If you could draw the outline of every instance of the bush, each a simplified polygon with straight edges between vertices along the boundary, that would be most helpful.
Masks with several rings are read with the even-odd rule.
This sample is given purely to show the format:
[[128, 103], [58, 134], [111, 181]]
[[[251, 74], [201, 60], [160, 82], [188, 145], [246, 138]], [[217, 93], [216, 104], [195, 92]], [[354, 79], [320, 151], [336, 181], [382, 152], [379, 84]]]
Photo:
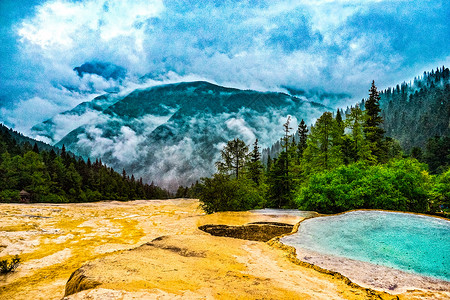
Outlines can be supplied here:
[[421, 164], [414, 159], [399, 159], [384, 165], [369, 166], [362, 163], [353, 164], [348, 166], [342, 166], [331, 171], [325, 171], [311, 176], [307, 184], [297, 191], [296, 201], [299, 208], [306, 210], [313, 210], [324, 213], [333, 213], [362, 208], [422, 212], [427, 210], [430, 193], [429, 175], [425, 170], [425, 165]]
[[211, 178], [202, 178], [198, 190], [198, 194], [202, 209], [207, 213], [211, 213], [221, 211], [239, 211], [252, 209], [256, 207], [264, 201], [259, 190], [254, 185], [252, 181], [244, 179], [237, 180], [233, 179], [226, 175], [216, 174]]
[[49, 194], [45, 195], [40, 195], [38, 200], [39, 202], [52, 203], [67, 203], [69, 202], [67, 198], [65, 196], [56, 194]]
[[0, 260], [0, 273], [2, 274], [6, 274], [12, 272], [19, 266], [21, 258], [17, 255], [10, 260], [12, 261], [4, 260]]
[[435, 204], [435, 205], [434, 209], [439, 210], [448, 210], [450, 207], [450, 169], [438, 176], [436, 178], [433, 189], [433, 197]]
[[18, 190], [2, 190], [4, 191], [0, 191], [0, 202], [16, 202], [20, 200], [20, 195]]

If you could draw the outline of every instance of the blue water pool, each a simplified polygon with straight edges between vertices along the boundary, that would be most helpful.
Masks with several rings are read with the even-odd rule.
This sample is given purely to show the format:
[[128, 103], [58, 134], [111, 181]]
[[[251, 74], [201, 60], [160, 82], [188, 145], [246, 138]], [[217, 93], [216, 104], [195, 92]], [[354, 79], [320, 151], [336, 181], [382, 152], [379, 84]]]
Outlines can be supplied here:
[[321, 217], [309, 219], [302, 222], [297, 233], [283, 238], [282, 242], [289, 245], [302, 248], [324, 254], [344, 257], [394, 268], [409, 272], [437, 278], [450, 281], [450, 221], [432, 217], [403, 213], [375, 211], [356, 211], [335, 216]]

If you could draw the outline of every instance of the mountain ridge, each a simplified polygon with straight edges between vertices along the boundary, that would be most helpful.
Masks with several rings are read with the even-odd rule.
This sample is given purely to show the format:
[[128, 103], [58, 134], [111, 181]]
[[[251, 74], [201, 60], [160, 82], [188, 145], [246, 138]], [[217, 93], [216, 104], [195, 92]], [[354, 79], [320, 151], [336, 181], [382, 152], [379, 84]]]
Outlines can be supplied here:
[[96, 117], [70, 131], [55, 144], [59, 146], [65, 145], [67, 149], [85, 157], [101, 157], [102, 161], [115, 168], [124, 168], [128, 172], [150, 179], [161, 177], [161, 181], [155, 180], [157, 184], [176, 187], [180, 184], [188, 185], [203, 176], [207, 176], [214, 172], [214, 163], [227, 140], [237, 137], [244, 139], [250, 145], [257, 137], [262, 144], [269, 143], [281, 133], [283, 124], [289, 114], [312, 121], [323, 112], [331, 109], [325, 105], [279, 92], [263, 92], [225, 87], [204, 81], [169, 84], [142, 89], [138, 89], [119, 99], [98, 113]]

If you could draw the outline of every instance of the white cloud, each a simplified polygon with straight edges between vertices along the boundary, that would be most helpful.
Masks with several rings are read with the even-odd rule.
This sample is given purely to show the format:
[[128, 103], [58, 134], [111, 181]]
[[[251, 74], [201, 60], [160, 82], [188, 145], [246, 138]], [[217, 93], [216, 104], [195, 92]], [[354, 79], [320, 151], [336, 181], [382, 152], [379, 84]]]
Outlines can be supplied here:
[[89, 38], [91, 41], [100, 42], [94, 37], [98, 37], [105, 42], [110, 42], [115, 38], [123, 36], [130, 37], [134, 37], [136, 46], [142, 46], [142, 34], [147, 28], [144, 22], [149, 18], [158, 16], [164, 9], [162, 1], [158, 0], [140, 0], [131, 2], [118, 0], [100, 1], [92, 0], [75, 2], [64, 0], [53, 0], [45, 3], [37, 8], [37, 12], [33, 18], [23, 22], [21, 27], [18, 32], [22, 40], [39, 46], [46, 49], [55, 48], [62, 48], [71, 49], [79, 46], [79, 42]]
[[253, 128], [250, 128], [244, 119], [237, 117], [239, 118], [232, 118], [228, 119], [225, 123], [228, 129], [232, 132], [234, 132], [242, 137], [246, 143], [250, 143], [256, 139], [255, 133]]
[[30, 130], [29, 129], [30, 124], [35, 124], [39, 122], [44, 118], [48, 118], [58, 113], [59, 108], [53, 103], [45, 99], [38, 97], [34, 97], [29, 99], [20, 101], [21, 102], [16, 103], [12, 109], [1, 108], [0, 113], [6, 121], [15, 124], [15, 129], [26, 133]]
[[[37, 6], [32, 14], [16, 23], [14, 29], [19, 39], [16, 56], [18, 61], [4, 82], [8, 88], [0, 96], [5, 97], [9, 109], [22, 100], [38, 97], [56, 105], [51, 111], [62, 111], [111, 88], [119, 89], [123, 95], [136, 88], [185, 80], [207, 80], [221, 85], [265, 91], [280, 90], [281, 85], [306, 89], [318, 87], [328, 91], [352, 93], [357, 101], [366, 96], [372, 78], [384, 86], [419, 74], [426, 68], [449, 63], [449, 51], [442, 41], [448, 39], [449, 26], [441, 16], [449, 12], [449, 5], [442, 1], [377, 1], [338, 0], [228, 1], [116, 0], [106, 1], [86, 0], [82, 1], [50, 0]], [[86, 75], [80, 80], [72, 68], [94, 60], [109, 62], [125, 68], [129, 77], [120, 82], [108, 81], [95, 75]], [[20, 124], [24, 129], [26, 121], [8, 117], [10, 125]], [[151, 73], [149, 80], [144, 83], [138, 78]], [[75, 89], [66, 90], [61, 86], [68, 86]], [[3, 112], [2, 118], [11, 113]], [[43, 113], [39, 121], [45, 120]]]

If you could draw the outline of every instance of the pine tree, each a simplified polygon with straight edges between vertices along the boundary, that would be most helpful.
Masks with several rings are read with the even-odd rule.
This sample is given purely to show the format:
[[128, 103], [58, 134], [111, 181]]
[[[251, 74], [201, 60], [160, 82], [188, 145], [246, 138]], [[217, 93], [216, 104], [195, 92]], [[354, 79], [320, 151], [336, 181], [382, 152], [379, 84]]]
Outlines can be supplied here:
[[253, 150], [250, 154], [250, 160], [248, 168], [249, 178], [254, 181], [256, 185], [260, 185], [260, 180], [262, 173], [263, 167], [261, 163], [261, 155], [259, 151], [258, 140], [257, 138], [254, 144]]
[[33, 150], [32, 151], [38, 154], [40, 153], [37, 143], [34, 143]]
[[267, 165], [266, 169], [267, 167], [267, 172], [269, 172], [272, 166], [272, 159], [269, 153], [267, 161]]
[[[366, 120], [364, 126], [364, 132], [367, 140], [368, 140], [372, 153], [378, 160], [382, 159], [384, 155], [383, 144], [382, 145], [383, 139], [384, 131], [381, 127], [383, 120], [380, 114], [381, 111], [379, 103], [380, 97], [374, 82], [373, 80], [372, 85], [370, 90], [369, 99], [365, 102], [365, 106]], [[396, 89], [399, 89], [398, 85]]]
[[284, 136], [282, 139], [282, 147], [283, 147], [285, 152], [288, 152], [289, 142], [291, 136], [290, 133], [291, 127], [289, 127], [290, 125], [291, 120], [291, 116], [288, 116], [287, 120], [285, 124], [283, 124], [284, 130]]
[[303, 155], [303, 154], [307, 146], [307, 137], [308, 129], [306, 124], [303, 119], [302, 119], [299, 125], [298, 126], [298, 130], [299, 142], [297, 146], [298, 148], [298, 155], [299, 159], [304, 156]]
[[290, 161], [289, 140], [291, 135], [290, 134], [290, 130], [292, 129], [290, 126], [291, 116], [288, 116], [287, 120], [285, 124], [283, 124], [284, 130], [284, 136], [282, 142], [282, 146], [284, 147], [284, 151], [285, 155], [283, 156], [283, 151], [280, 155], [280, 158], [283, 157], [285, 163], [285, 172], [284, 185], [285, 183], [287, 193], [289, 193], [291, 187], [290, 184], [290, 178], [289, 169]]
[[340, 164], [342, 160], [340, 150], [335, 144], [336, 130], [337, 128], [336, 121], [333, 117], [331, 112], [324, 112], [322, 115], [311, 128], [311, 132], [307, 141], [307, 148], [304, 154], [305, 162], [309, 163], [310, 170], [317, 170], [330, 169]]
[[222, 161], [216, 162], [217, 169], [221, 173], [230, 174], [228, 173], [233, 172], [236, 179], [239, 179], [239, 175], [245, 166], [247, 162], [248, 158], [248, 147], [245, 142], [236, 137], [236, 139], [229, 141], [221, 152]]
[[357, 105], [351, 108], [349, 112], [346, 116], [346, 120], [345, 121], [346, 127], [350, 129], [350, 133], [344, 139], [343, 145], [343, 149], [344, 163], [348, 164], [354, 162], [362, 160], [369, 161], [373, 161], [374, 157], [371, 155], [371, 151], [369, 145], [364, 136], [365, 112], [361, 110], [359, 106]]

